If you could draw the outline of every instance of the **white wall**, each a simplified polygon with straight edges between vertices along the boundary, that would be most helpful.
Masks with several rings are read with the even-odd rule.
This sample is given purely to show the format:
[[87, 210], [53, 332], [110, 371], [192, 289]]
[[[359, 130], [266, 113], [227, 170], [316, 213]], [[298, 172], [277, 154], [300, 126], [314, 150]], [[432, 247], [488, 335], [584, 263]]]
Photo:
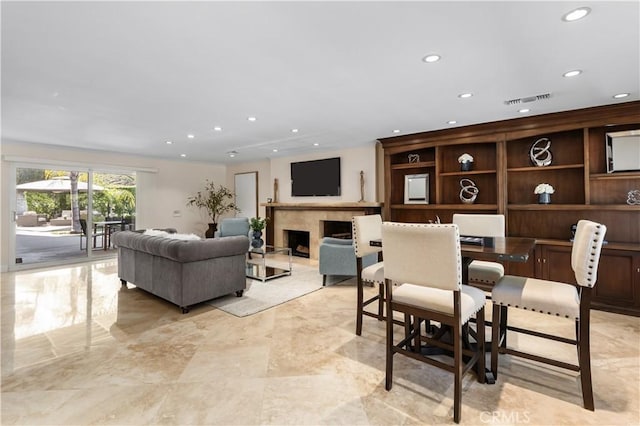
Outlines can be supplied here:
[[187, 197], [202, 189], [206, 178], [217, 183], [226, 183], [226, 166], [222, 165], [178, 160], [174, 161], [89, 150], [70, 149], [43, 145], [3, 141], [0, 168], [1, 201], [0, 206], [0, 267], [5, 271], [9, 261], [9, 243], [13, 244], [10, 231], [11, 222], [7, 220], [9, 212], [14, 208], [10, 206], [11, 192], [15, 190], [9, 187], [11, 163], [6, 161], [6, 157], [24, 159], [46, 165], [46, 161], [58, 165], [66, 163], [99, 170], [119, 170], [155, 169], [155, 172], [145, 172], [137, 173], [137, 207], [136, 224], [137, 228], [156, 227], [173, 227], [182, 232], [204, 235], [209, 220], [206, 215], [192, 207], [186, 207]]
[[[343, 202], [358, 202], [361, 196], [360, 189], [360, 171], [364, 171], [364, 200], [370, 202], [376, 202], [376, 156], [375, 145], [373, 141], [370, 146], [320, 152], [304, 155], [271, 159], [271, 170], [270, 191], [268, 197], [273, 197], [273, 187], [274, 179], [278, 179], [279, 194], [277, 202], [286, 203], [300, 203], [311, 202], [320, 203]], [[333, 157], [341, 157], [341, 174], [342, 196], [307, 197], [291, 197], [291, 189], [290, 162], [323, 159]]]
[[[206, 178], [234, 189], [234, 174], [239, 173], [258, 171], [258, 204], [265, 203], [268, 198], [273, 198], [273, 184], [276, 177], [279, 181], [279, 202], [312, 202], [319, 203], [342, 202], [356, 202], [360, 200], [360, 170], [364, 171], [365, 185], [365, 201], [378, 201], [376, 197], [376, 145], [333, 151], [321, 151], [311, 154], [271, 159], [260, 161], [225, 165], [176, 160], [175, 161], [90, 150], [71, 149], [47, 145], [31, 144], [3, 140], [1, 145], [0, 180], [0, 268], [6, 271], [9, 260], [10, 229], [11, 223], [7, 218], [13, 207], [10, 203], [13, 188], [9, 188], [11, 164], [5, 157], [25, 159], [43, 166], [48, 161], [56, 165], [79, 165], [101, 171], [153, 169], [153, 171], [137, 172], [137, 209], [136, 224], [138, 228], [155, 227], [175, 227], [181, 232], [203, 235], [209, 221], [206, 214], [186, 205], [187, 197], [202, 189]], [[342, 195], [338, 197], [291, 197], [290, 162], [328, 158], [337, 156], [341, 158]], [[265, 208], [259, 205], [259, 216], [265, 217]]]

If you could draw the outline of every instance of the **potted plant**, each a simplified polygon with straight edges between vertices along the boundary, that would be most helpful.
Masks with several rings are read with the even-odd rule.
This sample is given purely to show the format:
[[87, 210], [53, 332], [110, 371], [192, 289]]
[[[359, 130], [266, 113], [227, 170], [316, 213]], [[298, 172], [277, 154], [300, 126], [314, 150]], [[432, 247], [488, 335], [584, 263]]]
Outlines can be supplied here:
[[467, 153], [465, 153], [460, 156], [459, 156], [458, 160], [461, 166], [461, 170], [464, 171], [470, 171], [474, 160], [473, 156]]
[[265, 243], [261, 238], [263, 229], [264, 229], [269, 218], [254, 217], [250, 219], [250, 226], [253, 231], [252, 235], [253, 237], [251, 244], [253, 248], [260, 248]]
[[540, 183], [535, 187], [534, 193], [538, 195], [538, 204], [551, 204], [551, 199], [550, 195], [554, 193], [555, 191], [552, 185], [545, 183]]
[[194, 195], [187, 198], [187, 206], [194, 206], [206, 211], [211, 220], [209, 224], [209, 228], [205, 233], [206, 238], [212, 238], [217, 228], [218, 220], [221, 214], [231, 211], [237, 212], [239, 210], [234, 201], [234, 193], [222, 185], [217, 185], [207, 179], [203, 191], [199, 191]]

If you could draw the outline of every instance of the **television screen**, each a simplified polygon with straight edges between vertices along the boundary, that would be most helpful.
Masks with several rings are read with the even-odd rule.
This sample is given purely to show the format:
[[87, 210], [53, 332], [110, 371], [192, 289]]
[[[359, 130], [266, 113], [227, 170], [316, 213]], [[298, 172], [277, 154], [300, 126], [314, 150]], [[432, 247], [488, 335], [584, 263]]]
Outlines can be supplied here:
[[326, 159], [291, 163], [291, 196], [341, 196], [341, 190], [340, 157]]

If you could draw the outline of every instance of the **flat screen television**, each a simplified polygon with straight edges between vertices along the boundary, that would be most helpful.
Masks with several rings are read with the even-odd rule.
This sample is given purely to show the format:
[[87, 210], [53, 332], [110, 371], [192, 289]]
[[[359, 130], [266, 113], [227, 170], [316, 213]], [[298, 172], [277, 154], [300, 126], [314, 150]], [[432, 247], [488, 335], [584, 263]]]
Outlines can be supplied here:
[[341, 176], [340, 157], [325, 159], [291, 163], [291, 195], [295, 197], [302, 196], [341, 196]]

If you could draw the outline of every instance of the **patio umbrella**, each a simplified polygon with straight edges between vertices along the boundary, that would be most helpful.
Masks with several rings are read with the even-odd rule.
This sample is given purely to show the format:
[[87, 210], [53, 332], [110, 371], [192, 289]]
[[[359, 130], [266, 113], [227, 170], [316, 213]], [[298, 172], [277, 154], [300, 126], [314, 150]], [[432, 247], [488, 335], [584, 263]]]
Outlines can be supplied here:
[[[59, 177], [54, 179], [43, 180], [25, 183], [16, 186], [16, 189], [22, 191], [46, 192], [61, 193], [71, 191], [71, 183], [68, 177]], [[88, 186], [87, 182], [78, 181], [78, 191], [87, 191]], [[94, 184], [93, 186], [93, 190], [101, 191], [105, 189], [102, 186]]]

